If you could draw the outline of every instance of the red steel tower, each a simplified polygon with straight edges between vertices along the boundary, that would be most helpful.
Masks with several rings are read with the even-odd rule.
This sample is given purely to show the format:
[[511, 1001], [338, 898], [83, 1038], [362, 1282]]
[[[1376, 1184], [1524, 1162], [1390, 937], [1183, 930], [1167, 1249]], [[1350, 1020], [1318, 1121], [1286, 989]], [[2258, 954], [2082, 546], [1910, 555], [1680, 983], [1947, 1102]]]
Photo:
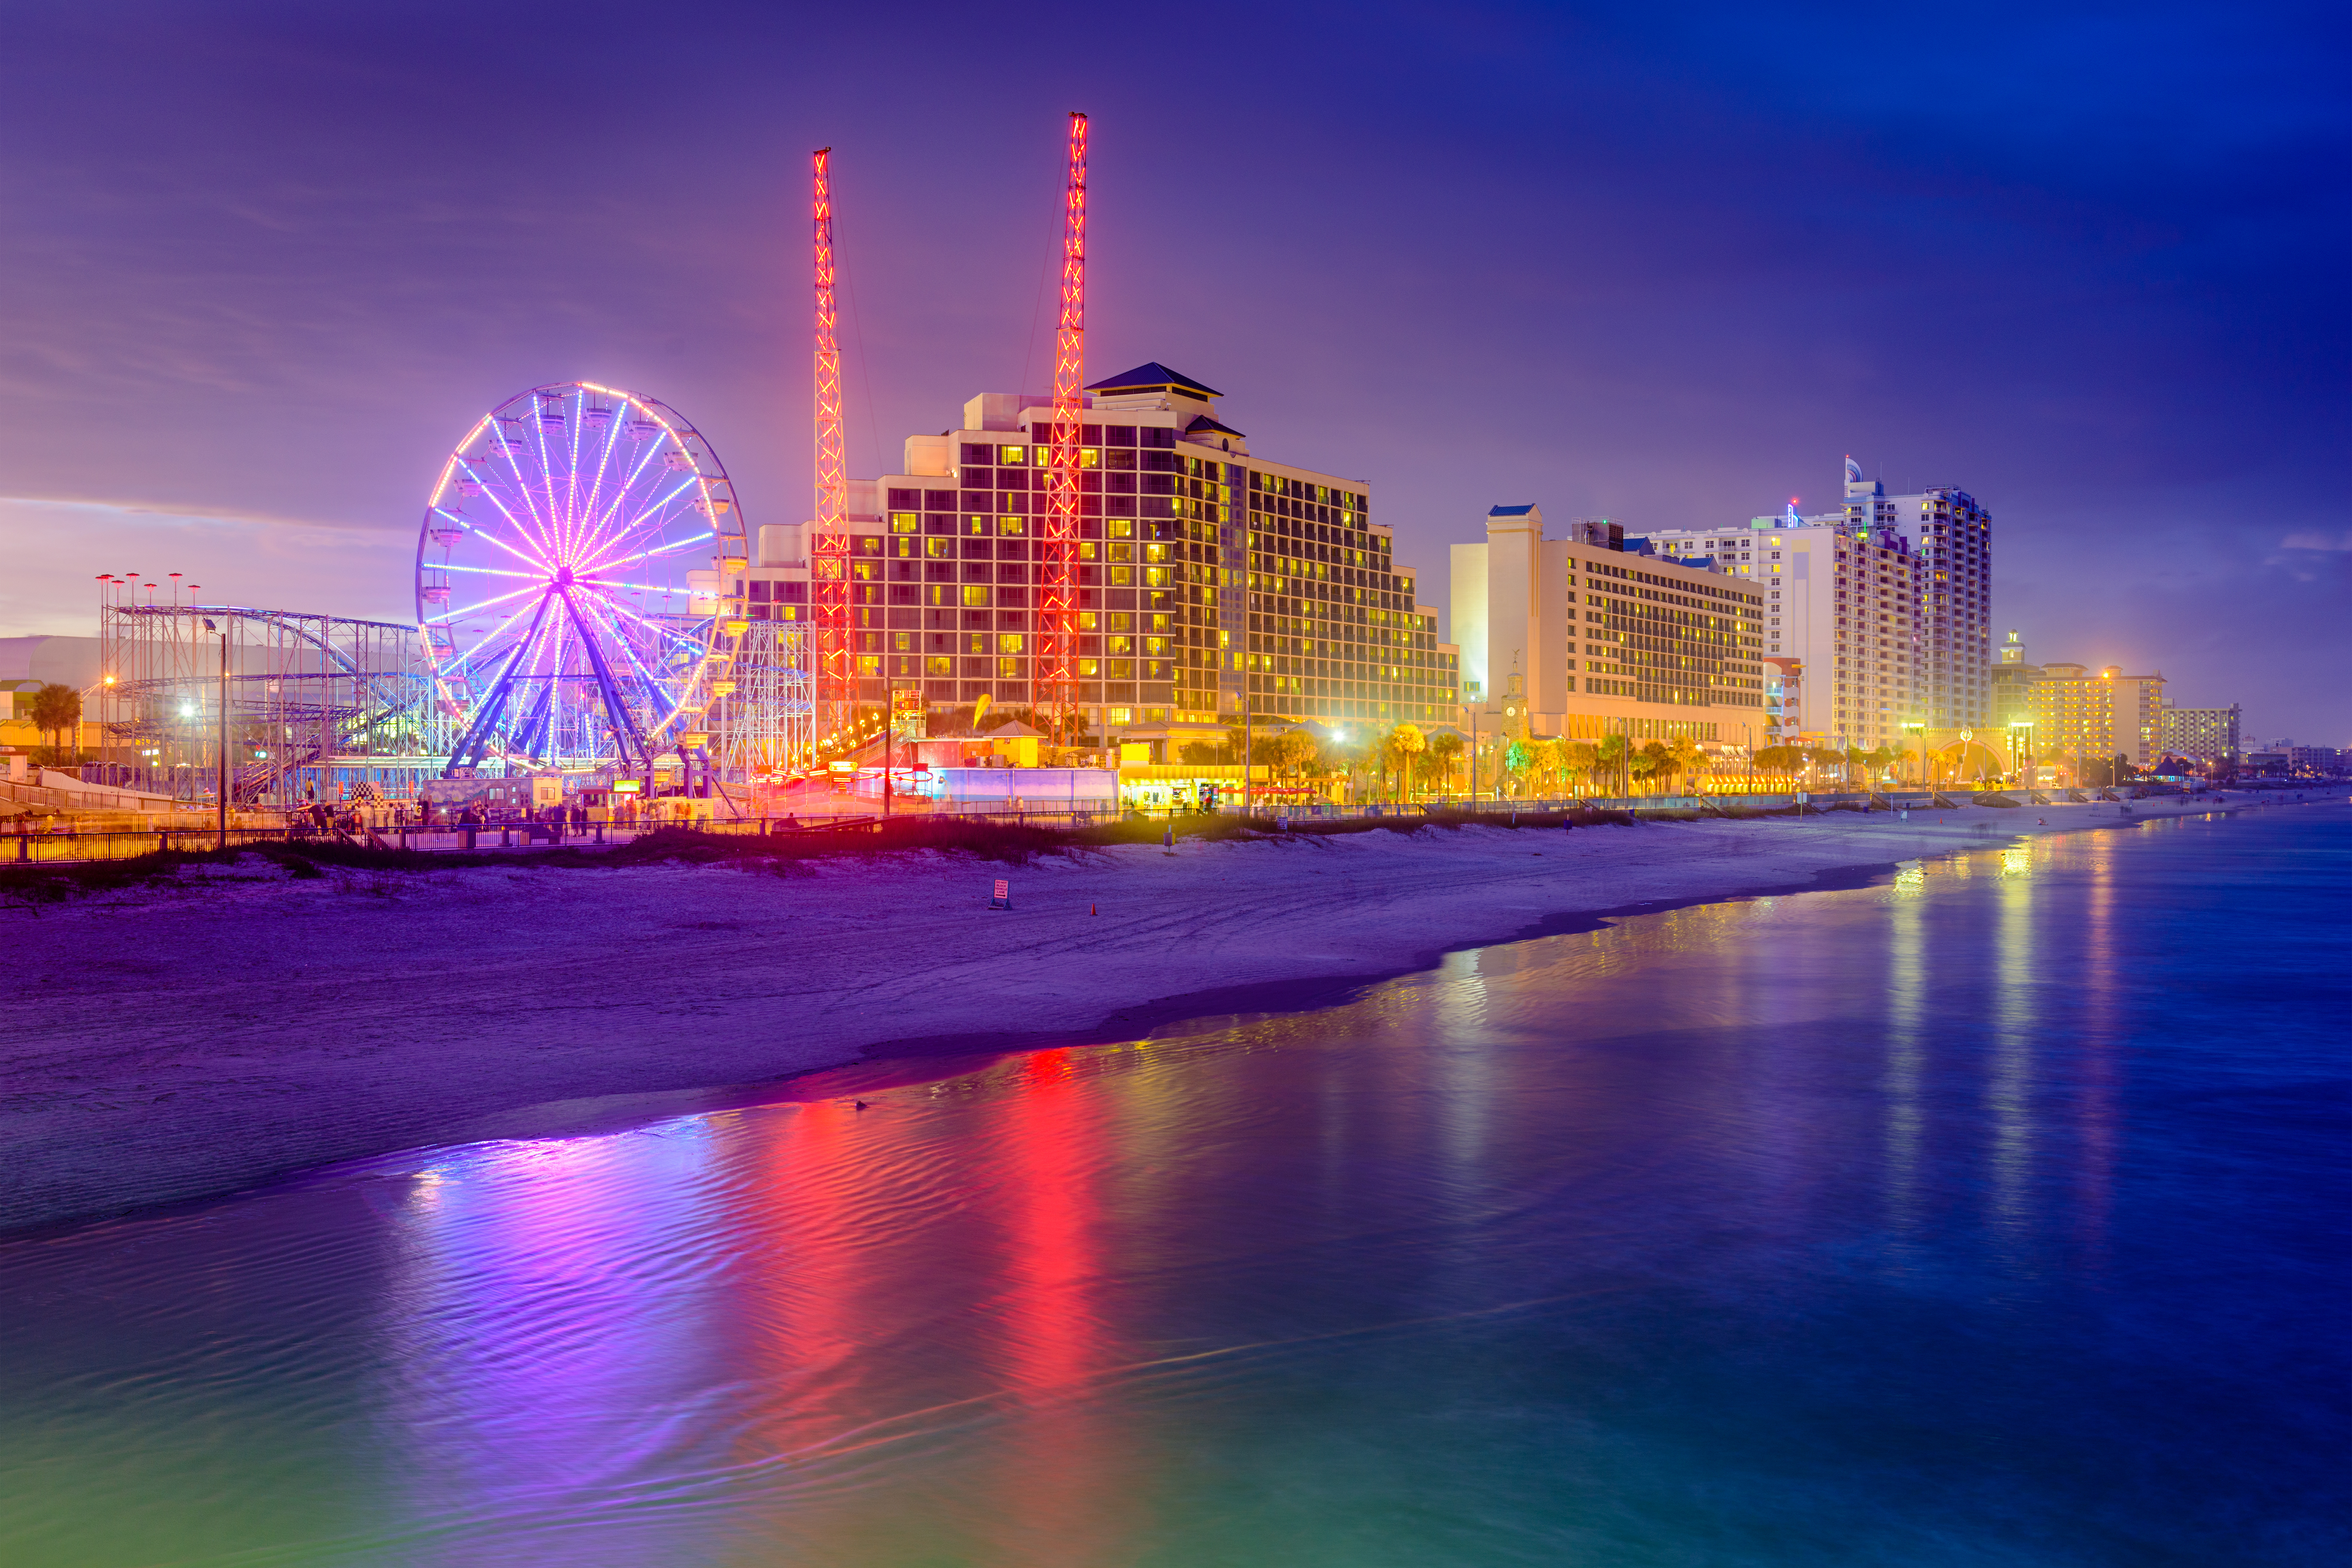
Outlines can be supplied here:
[[1076, 697], [1079, 513], [1079, 469], [1084, 400], [1085, 261], [1088, 117], [1075, 110], [1069, 114], [1061, 281], [1045, 516], [1042, 549], [1035, 673], [1039, 696], [1053, 705], [1056, 738], [1060, 740]]
[[850, 542], [846, 521], [846, 486], [840, 359], [836, 340], [835, 272], [827, 147], [814, 153], [814, 513], [810, 551], [815, 638], [815, 744], [847, 732], [854, 718], [856, 691], [850, 652], [848, 560]]

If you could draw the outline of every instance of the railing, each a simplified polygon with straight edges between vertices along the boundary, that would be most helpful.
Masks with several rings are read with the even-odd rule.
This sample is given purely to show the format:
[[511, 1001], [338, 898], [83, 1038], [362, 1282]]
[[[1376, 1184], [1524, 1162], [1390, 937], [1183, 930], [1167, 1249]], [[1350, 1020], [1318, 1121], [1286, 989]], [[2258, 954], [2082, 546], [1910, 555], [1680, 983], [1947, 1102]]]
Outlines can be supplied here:
[[[320, 830], [306, 826], [229, 827], [226, 839], [230, 849], [273, 844], [335, 844], [426, 853], [476, 853], [618, 847], [668, 826], [730, 837], [877, 833], [891, 822], [977, 821], [1075, 829], [1135, 820], [1178, 822], [1209, 814], [1181, 807], [1061, 808], [1009, 802], [982, 802], [884, 816], [877, 813], [799, 813], [678, 823], [602, 823], [554, 825], [517, 820], [454, 826], [384, 825]], [[1948, 809], [1970, 804], [1972, 797], [1907, 792], [1876, 795], [1856, 792], [1832, 795], [1724, 795], [1536, 798], [1507, 800], [1446, 798], [1402, 803], [1257, 805], [1246, 815], [1255, 824], [1300, 827], [1355, 821], [1538, 824], [1594, 812], [1645, 816], [1754, 810], [1785, 814], [1801, 805], [1807, 814], [1844, 808], [1864, 811]], [[173, 851], [206, 852], [221, 844], [216, 826], [187, 824], [141, 827], [0, 831], [0, 866], [86, 862]], [[2117, 798], [2114, 792], [2020, 792], [2008, 797], [2020, 805]], [[1213, 816], [1230, 818], [1244, 816], [1238, 802], [1228, 802]]]

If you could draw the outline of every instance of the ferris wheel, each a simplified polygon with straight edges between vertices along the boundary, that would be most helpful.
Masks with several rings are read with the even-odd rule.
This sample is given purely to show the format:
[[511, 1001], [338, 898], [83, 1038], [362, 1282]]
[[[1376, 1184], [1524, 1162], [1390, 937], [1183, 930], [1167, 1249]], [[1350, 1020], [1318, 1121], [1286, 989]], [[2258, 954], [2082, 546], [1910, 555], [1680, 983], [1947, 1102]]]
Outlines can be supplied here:
[[451, 773], [494, 760], [540, 770], [641, 772], [668, 749], [688, 753], [705, 743], [704, 716], [727, 691], [742, 621], [727, 617], [729, 575], [747, 566], [743, 527], [728, 476], [708, 440], [666, 405], [638, 395], [583, 381], [541, 386], [511, 398], [480, 420], [457, 446], [430, 497], [420, 531], [415, 570], [417, 617], [443, 712], [458, 734], [448, 764]]

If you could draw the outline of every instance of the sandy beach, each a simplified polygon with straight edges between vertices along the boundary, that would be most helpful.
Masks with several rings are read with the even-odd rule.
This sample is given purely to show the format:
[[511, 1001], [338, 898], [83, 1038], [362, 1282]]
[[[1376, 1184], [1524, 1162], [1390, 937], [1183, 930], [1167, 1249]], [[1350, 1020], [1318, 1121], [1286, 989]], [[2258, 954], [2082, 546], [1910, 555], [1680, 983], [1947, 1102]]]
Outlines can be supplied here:
[[[2110, 804], [1945, 812], [1513, 831], [1482, 827], [1123, 847], [1005, 866], [927, 852], [821, 862], [793, 877], [721, 867], [569, 869], [505, 867], [295, 879], [257, 859], [40, 910], [13, 909], [0, 1096], [6, 1110], [0, 1228], [57, 1223], [226, 1193], [304, 1167], [437, 1142], [536, 1133], [576, 1125], [607, 1097], [708, 1094], [870, 1058], [1139, 1037], [1171, 1019], [1326, 1003], [1354, 986], [1428, 965], [1445, 951], [1575, 927], [1600, 915], [1852, 879], [1903, 860], [2037, 834], [2126, 826]], [[2230, 808], [2153, 799], [2129, 806], [2135, 820]], [[1010, 912], [986, 907], [996, 877], [1012, 882]]]

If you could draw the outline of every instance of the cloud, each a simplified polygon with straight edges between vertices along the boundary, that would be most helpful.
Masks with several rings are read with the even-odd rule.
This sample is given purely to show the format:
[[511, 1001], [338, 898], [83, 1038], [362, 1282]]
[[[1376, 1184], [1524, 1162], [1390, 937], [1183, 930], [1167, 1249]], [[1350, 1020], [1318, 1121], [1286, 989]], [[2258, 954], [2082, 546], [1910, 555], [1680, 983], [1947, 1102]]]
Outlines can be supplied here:
[[2281, 541], [2281, 548], [2292, 550], [2340, 552], [2352, 551], [2352, 530], [2332, 537], [2317, 531], [2305, 531], [2290, 534]]
[[188, 504], [0, 495], [0, 542], [5, 540], [11, 568], [0, 584], [0, 627], [11, 634], [96, 635], [97, 576], [136, 572], [167, 595], [175, 572], [181, 585], [201, 585], [203, 600], [354, 616], [405, 623], [414, 615], [408, 594], [414, 538], [401, 531]]

